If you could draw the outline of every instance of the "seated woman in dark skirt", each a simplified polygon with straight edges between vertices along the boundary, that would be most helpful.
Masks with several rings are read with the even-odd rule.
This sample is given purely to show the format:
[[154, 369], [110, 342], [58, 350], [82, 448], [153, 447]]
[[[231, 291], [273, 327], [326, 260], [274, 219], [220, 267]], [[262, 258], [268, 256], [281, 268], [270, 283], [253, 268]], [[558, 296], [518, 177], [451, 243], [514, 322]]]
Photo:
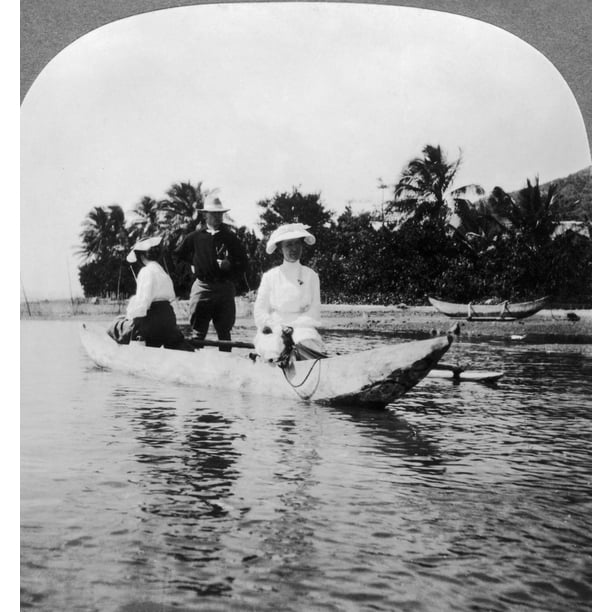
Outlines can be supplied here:
[[108, 333], [118, 344], [127, 344], [132, 340], [142, 340], [148, 346], [193, 351], [194, 349], [185, 339], [177, 325], [175, 313], [171, 304], [176, 298], [171, 278], [159, 263], [161, 237], [151, 237], [137, 243], [127, 257], [127, 261], [131, 263], [141, 262], [142, 266], [136, 278], [137, 286], [135, 295], [129, 300], [125, 316], [117, 317], [109, 329]]

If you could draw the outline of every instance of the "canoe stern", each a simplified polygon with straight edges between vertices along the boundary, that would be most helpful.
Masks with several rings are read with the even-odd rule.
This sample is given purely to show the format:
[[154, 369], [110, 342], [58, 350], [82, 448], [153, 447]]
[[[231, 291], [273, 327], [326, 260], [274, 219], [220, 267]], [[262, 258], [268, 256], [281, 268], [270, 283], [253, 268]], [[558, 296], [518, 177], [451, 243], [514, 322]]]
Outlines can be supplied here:
[[355, 405], [375, 407], [385, 406], [403, 395], [425, 378], [451, 346], [453, 339], [452, 335], [448, 335], [430, 341], [424, 354], [413, 360], [408, 360], [403, 364], [392, 370], [382, 378], [365, 385], [355, 392], [339, 395], [329, 400], [328, 404], [338, 406], [346, 406]]

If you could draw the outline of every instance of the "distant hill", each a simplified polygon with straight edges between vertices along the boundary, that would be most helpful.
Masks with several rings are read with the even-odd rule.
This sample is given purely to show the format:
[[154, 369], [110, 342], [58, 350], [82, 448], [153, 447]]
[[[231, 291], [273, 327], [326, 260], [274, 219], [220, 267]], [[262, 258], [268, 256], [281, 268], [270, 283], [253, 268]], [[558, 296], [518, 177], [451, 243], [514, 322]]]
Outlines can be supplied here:
[[[556, 204], [560, 218], [567, 221], [572, 220], [582, 221], [592, 219], [592, 166], [572, 174], [564, 178], [557, 179], [540, 185], [540, 189], [541, 193], [546, 194], [551, 183], [557, 184], [559, 189]], [[516, 191], [509, 194], [515, 201], [519, 192]]]

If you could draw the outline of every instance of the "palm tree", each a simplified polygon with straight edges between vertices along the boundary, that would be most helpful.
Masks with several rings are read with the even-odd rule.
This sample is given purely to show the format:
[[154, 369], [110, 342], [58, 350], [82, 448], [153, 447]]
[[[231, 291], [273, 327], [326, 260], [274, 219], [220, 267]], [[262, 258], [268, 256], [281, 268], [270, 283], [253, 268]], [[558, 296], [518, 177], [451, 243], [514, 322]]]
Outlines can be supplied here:
[[520, 190], [509, 214], [509, 219], [513, 225], [533, 247], [541, 246], [549, 241], [556, 226], [558, 220], [553, 207], [557, 196], [557, 185], [553, 183], [549, 187], [544, 198], [539, 187], [539, 179], [537, 175], [533, 185], [528, 178], [526, 187]]
[[538, 176], [533, 184], [528, 178], [526, 187], [520, 190], [514, 199], [500, 187], [495, 187], [487, 199], [473, 204], [466, 202], [456, 202], [455, 212], [450, 221], [460, 238], [474, 250], [481, 251], [492, 245], [493, 241], [502, 235], [508, 235], [513, 229], [532, 250], [542, 246], [550, 240], [557, 224], [557, 219], [553, 206], [557, 196], [557, 187], [554, 183], [550, 185], [547, 193], [544, 197], [540, 191]]
[[492, 214], [487, 209], [486, 204], [474, 207], [463, 201], [459, 201], [455, 207], [455, 212], [450, 219], [449, 223], [455, 230], [456, 234], [462, 242], [468, 246], [473, 252], [480, 253], [488, 249], [505, 230], [505, 226]]
[[391, 207], [404, 215], [411, 216], [415, 214], [434, 217], [441, 217], [447, 220], [454, 210], [457, 202], [468, 201], [464, 196], [474, 194], [480, 196], [485, 193], [481, 186], [474, 184], [451, 189], [462, 161], [461, 155], [453, 162], [449, 161], [440, 146], [426, 145], [422, 151], [422, 156], [410, 160], [402, 169], [399, 180], [395, 187], [394, 192], [395, 199]]
[[197, 228], [198, 224], [198, 214], [204, 205], [204, 201], [218, 191], [217, 189], [202, 189], [202, 182], [192, 186], [190, 182], [174, 183], [166, 193], [167, 197], [159, 203], [160, 215], [160, 222], [159, 226], [167, 247], [174, 248], [180, 239]]
[[330, 224], [333, 214], [322, 205], [320, 193], [303, 194], [294, 186], [291, 192], [276, 193], [273, 197], [257, 202], [257, 206], [261, 208], [259, 225], [263, 235], [267, 238], [281, 224], [300, 222], [308, 225], [315, 234], [321, 233]]
[[210, 190], [203, 191], [201, 182], [195, 185], [193, 185], [189, 182], [173, 183], [166, 193], [167, 199], [163, 200], [163, 207], [168, 215], [174, 217], [181, 217], [186, 220], [195, 218], [199, 209], [203, 207], [205, 198], [209, 196]]
[[480, 200], [474, 203], [461, 199], [456, 201], [454, 213], [448, 222], [455, 230], [457, 237], [475, 253], [481, 253], [489, 249], [500, 236], [506, 233], [511, 224], [509, 217], [515, 204], [511, 197], [500, 187], [496, 186], [486, 200]]
[[109, 296], [114, 294], [116, 298], [130, 293], [133, 289], [133, 283], [129, 275], [122, 274], [122, 268], [126, 266], [125, 258], [129, 249], [130, 239], [125, 222], [125, 216], [122, 208], [118, 205], [112, 205], [107, 207], [96, 206], [88, 214], [82, 224], [84, 230], [80, 233], [81, 245], [77, 250], [84, 262], [79, 268], [79, 277], [85, 296]]
[[131, 223], [129, 235], [133, 239], [137, 239], [153, 235], [159, 231], [160, 221], [160, 207], [159, 202], [153, 199], [148, 196], [144, 196], [135, 209], [134, 212], [137, 218]]
[[95, 206], [88, 214], [82, 224], [84, 228], [80, 234], [82, 244], [78, 251], [85, 261], [102, 260], [109, 258], [118, 257], [127, 252], [129, 244], [128, 233], [126, 228], [124, 210], [118, 205], [111, 205], [107, 207]]

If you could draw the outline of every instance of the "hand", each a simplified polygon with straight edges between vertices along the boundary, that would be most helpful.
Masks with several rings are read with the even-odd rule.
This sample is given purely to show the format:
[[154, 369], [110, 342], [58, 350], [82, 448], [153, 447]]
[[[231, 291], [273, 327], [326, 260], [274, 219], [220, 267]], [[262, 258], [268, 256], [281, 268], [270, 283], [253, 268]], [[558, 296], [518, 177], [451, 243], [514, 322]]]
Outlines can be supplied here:
[[144, 317], [136, 317], [132, 319], [132, 338], [135, 340], [140, 340], [142, 337], [142, 325], [144, 321]]
[[220, 270], [225, 272], [230, 270], [231, 266], [230, 260], [226, 258], [224, 259], [218, 259], [217, 262], [220, 269]]

